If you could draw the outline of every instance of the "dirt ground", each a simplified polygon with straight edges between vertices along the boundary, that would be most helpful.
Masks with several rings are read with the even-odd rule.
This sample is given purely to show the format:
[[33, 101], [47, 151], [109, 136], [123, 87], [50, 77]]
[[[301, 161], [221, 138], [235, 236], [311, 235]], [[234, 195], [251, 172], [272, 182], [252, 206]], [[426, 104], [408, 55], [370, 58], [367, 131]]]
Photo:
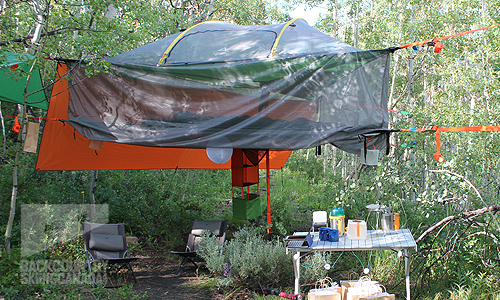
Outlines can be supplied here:
[[231, 299], [235, 300], [246, 299], [252, 299], [254, 294], [250, 291], [240, 290], [230, 295], [225, 295], [217, 291], [212, 279], [210, 279], [208, 269], [200, 268], [198, 275], [191, 263], [187, 264], [180, 277], [175, 276], [180, 261], [175, 258], [168, 258], [156, 252], [145, 255], [141, 255], [139, 260], [133, 263], [133, 269], [137, 280], [136, 284], [131, 277], [126, 280], [133, 285], [133, 289], [137, 291], [147, 292], [148, 299], [191, 300], [214, 300]]

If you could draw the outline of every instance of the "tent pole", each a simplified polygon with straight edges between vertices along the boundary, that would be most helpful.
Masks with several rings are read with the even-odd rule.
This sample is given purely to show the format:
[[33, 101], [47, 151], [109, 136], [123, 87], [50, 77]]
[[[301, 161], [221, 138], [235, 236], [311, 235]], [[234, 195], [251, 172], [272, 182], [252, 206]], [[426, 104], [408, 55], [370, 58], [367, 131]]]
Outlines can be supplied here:
[[266, 170], [267, 190], [267, 225], [268, 225], [267, 229], [267, 233], [270, 234], [271, 232], [271, 216], [270, 197], [270, 160], [269, 149], [266, 154]]

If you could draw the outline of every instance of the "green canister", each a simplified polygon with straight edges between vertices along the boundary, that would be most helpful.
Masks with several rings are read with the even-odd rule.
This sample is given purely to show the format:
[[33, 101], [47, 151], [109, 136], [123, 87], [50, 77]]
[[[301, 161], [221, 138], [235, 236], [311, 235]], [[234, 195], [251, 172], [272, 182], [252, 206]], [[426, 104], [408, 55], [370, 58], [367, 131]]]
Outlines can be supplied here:
[[330, 223], [330, 228], [335, 229], [337, 229], [339, 233], [339, 237], [345, 233], [345, 214], [343, 209], [341, 208], [332, 208], [330, 212], [330, 217], [329, 215]]

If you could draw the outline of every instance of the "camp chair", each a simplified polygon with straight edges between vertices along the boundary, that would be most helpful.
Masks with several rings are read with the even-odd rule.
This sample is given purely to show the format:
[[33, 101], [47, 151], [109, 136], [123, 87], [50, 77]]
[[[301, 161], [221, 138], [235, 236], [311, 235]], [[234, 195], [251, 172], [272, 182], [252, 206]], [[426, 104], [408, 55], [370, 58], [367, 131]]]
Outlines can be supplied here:
[[[125, 231], [125, 226], [123, 223], [115, 224], [107, 224], [89, 223], [83, 222], [83, 233], [86, 256], [85, 268], [87, 268], [91, 275], [92, 284], [97, 287], [97, 283], [92, 268], [93, 264], [98, 263], [116, 268], [115, 275], [125, 266], [131, 273], [135, 283], [136, 279], [132, 267], [131, 262], [139, 258], [130, 258], [127, 247]], [[114, 285], [112, 284], [105, 287], [118, 287], [121, 285]]]
[[181, 256], [182, 260], [175, 274], [176, 278], [180, 276], [183, 270], [185, 261], [187, 260], [193, 264], [195, 268], [198, 268], [198, 264], [194, 261], [198, 258], [197, 253], [199, 245], [202, 239], [203, 234], [208, 231], [212, 233], [219, 238], [220, 245], [224, 244], [227, 228], [228, 220], [220, 220], [216, 221], [194, 221], [192, 222], [187, 244], [185, 252], [171, 251], [171, 253]]

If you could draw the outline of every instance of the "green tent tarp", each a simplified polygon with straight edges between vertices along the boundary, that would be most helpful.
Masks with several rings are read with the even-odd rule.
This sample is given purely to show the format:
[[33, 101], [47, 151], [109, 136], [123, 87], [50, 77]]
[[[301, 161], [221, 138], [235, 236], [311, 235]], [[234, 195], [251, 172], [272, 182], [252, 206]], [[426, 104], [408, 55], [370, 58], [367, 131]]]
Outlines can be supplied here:
[[[5, 52], [4, 54], [0, 54], [0, 101], [12, 102], [22, 104], [24, 101], [24, 92], [28, 73], [31, 65], [29, 61], [33, 59], [32, 56], [16, 54], [15, 53]], [[39, 69], [35, 68], [33, 71], [27, 91], [27, 104], [30, 106], [48, 110], [48, 102], [44, 92]]]

